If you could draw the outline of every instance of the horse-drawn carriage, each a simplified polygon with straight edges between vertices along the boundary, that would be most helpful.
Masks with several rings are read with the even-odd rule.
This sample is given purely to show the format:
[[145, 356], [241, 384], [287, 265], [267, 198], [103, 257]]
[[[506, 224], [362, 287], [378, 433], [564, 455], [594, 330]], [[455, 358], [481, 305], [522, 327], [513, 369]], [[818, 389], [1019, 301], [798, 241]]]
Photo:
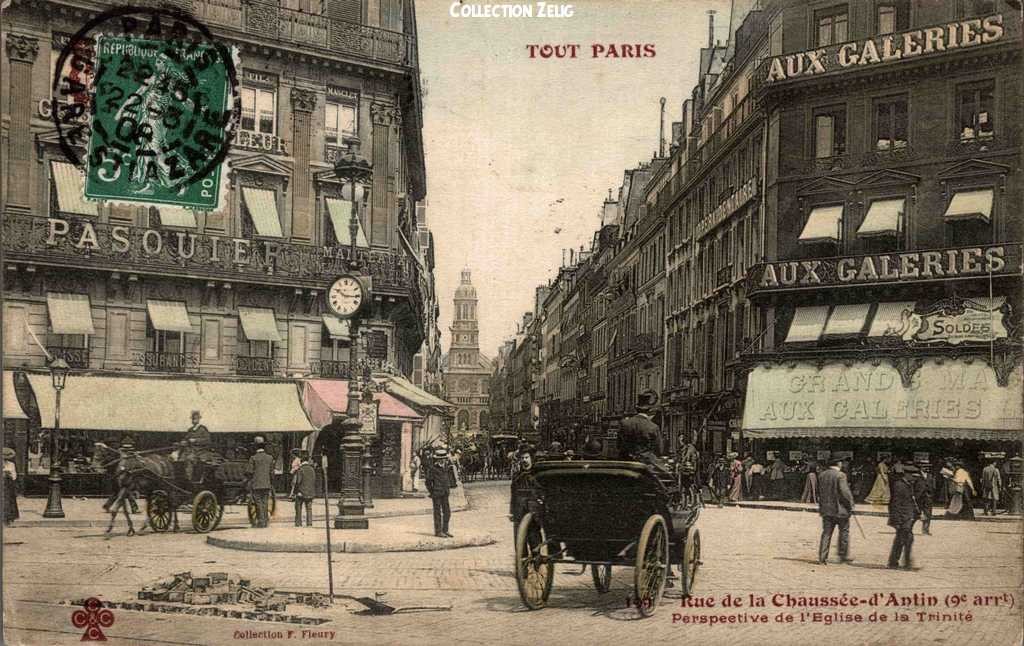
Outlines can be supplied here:
[[[226, 460], [211, 451], [205, 451], [199, 460], [194, 463], [193, 472], [188, 475], [185, 463], [168, 455], [174, 447], [154, 451], [122, 452], [97, 442], [95, 459], [102, 461], [104, 466], [115, 464], [126, 472], [137, 492], [145, 498], [148, 522], [155, 532], [179, 530], [178, 511], [190, 513], [193, 530], [200, 533], [207, 533], [217, 528], [222, 519], [225, 506], [231, 504], [246, 504], [250, 525], [257, 526], [258, 510], [250, 488], [246, 461]], [[268, 514], [273, 515], [276, 503], [272, 493], [268, 500]]]
[[602, 460], [540, 461], [512, 481], [511, 515], [515, 530], [515, 575], [522, 603], [531, 610], [545, 607], [552, 588], [555, 563], [590, 566], [594, 586], [600, 594], [610, 590], [612, 566], [634, 567], [632, 600], [642, 616], [651, 616], [662, 598], [670, 568], [677, 567], [683, 595], [691, 595], [700, 562], [700, 532], [695, 526], [701, 507], [700, 496], [681, 486], [679, 476], [663, 472], [642, 462]]

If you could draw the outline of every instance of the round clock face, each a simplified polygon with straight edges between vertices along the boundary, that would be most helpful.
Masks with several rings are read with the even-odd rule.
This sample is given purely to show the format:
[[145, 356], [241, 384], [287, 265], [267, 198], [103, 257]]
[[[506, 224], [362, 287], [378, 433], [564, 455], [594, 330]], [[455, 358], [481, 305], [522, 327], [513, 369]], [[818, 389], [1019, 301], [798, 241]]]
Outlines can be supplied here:
[[343, 317], [352, 316], [360, 307], [364, 297], [362, 286], [356, 278], [351, 276], [344, 276], [334, 281], [327, 292], [327, 301], [330, 308], [335, 314]]

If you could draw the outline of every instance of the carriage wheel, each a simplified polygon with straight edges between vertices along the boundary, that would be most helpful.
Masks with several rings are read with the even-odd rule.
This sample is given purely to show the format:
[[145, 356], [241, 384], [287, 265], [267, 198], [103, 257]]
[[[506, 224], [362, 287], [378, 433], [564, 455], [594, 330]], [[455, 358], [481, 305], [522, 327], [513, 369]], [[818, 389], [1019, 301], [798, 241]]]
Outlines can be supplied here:
[[660, 515], [656, 514], [649, 517], [643, 527], [638, 544], [634, 574], [635, 600], [638, 609], [642, 617], [652, 616], [661, 600], [666, 582], [669, 562], [669, 546], [666, 522]]
[[218, 523], [223, 512], [220, 504], [216, 496], [212, 491], [204, 490], [196, 494], [193, 500], [192, 507], [192, 524], [194, 529], [200, 533], [206, 533], [214, 529]]
[[606, 593], [610, 590], [611, 576], [611, 565], [607, 564], [601, 565], [591, 564], [591, 572], [594, 585], [597, 591], [602, 594]]
[[549, 550], [544, 531], [531, 513], [527, 513], [521, 520], [518, 526], [515, 547], [516, 565], [515, 576], [521, 600], [528, 609], [535, 610], [545, 606], [551, 591], [555, 564], [548, 559]]
[[688, 596], [692, 595], [698, 570], [700, 565], [701, 550], [699, 530], [692, 528], [688, 530], [685, 542], [682, 551], [682, 557], [680, 566], [681, 572], [681, 582], [683, 595]]
[[170, 528], [174, 510], [174, 506], [169, 496], [165, 491], [159, 490], [154, 490], [146, 497], [146, 513], [150, 525], [155, 532], [165, 532]]

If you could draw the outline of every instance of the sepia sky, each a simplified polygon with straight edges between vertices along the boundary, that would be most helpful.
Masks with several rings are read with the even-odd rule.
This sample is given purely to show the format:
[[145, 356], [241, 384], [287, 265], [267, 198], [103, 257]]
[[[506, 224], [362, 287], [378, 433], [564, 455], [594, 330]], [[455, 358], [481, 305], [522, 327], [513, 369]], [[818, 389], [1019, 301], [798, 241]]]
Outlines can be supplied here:
[[[419, 0], [416, 4], [424, 97], [424, 132], [427, 172], [427, 220], [436, 240], [436, 280], [441, 302], [442, 345], [447, 352], [453, 309], [451, 299], [463, 267], [470, 267], [478, 291], [481, 350], [492, 358], [501, 341], [513, 334], [523, 312], [531, 309], [535, 286], [556, 275], [563, 248], [588, 246], [599, 223], [599, 209], [610, 188], [618, 188], [624, 169], [651, 158], [658, 145], [659, 97], [666, 96], [666, 140], [671, 136], [670, 122], [680, 118], [681, 103], [696, 81], [698, 50], [707, 43], [707, 9], [716, 8], [716, 39], [727, 39], [729, 0], [586, 0], [574, 2], [572, 18], [451, 18], [451, 0]], [[655, 44], [656, 57], [634, 59], [592, 58], [591, 44]], [[580, 44], [577, 59], [530, 59], [527, 44]]]

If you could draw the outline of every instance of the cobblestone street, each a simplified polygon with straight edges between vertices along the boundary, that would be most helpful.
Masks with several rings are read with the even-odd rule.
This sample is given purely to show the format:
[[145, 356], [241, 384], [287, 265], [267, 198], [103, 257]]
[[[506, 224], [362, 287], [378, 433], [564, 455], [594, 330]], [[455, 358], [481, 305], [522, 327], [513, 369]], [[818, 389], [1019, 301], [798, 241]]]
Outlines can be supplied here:
[[[451, 605], [453, 610], [371, 617], [351, 614], [359, 604], [337, 604], [319, 630], [334, 630], [334, 643], [398, 644], [424, 640], [465, 644], [543, 644], [558, 631], [558, 643], [619, 643], [641, 635], [654, 642], [685, 638], [709, 644], [750, 644], [772, 636], [797, 644], [821, 643], [842, 635], [846, 643], [943, 643], [949, 641], [995, 645], [1020, 643], [1021, 529], [1014, 523], [935, 522], [932, 536], [916, 536], [917, 571], [888, 571], [883, 565], [893, 534], [882, 517], [861, 517], [866, 540], [851, 526], [853, 564], [818, 566], [813, 559], [820, 524], [814, 514], [734, 508], [706, 508], [700, 521], [705, 556], [692, 606], [714, 600], [716, 606], [683, 608], [671, 589], [655, 617], [641, 621], [625, 604], [632, 587], [632, 570], [615, 571], [611, 593], [600, 595], [593, 590], [589, 575], [577, 576], [574, 568], [559, 569], [548, 608], [532, 613], [521, 609], [512, 572], [512, 539], [507, 517], [507, 482], [469, 485], [470, 510], [453, 515], [452, 533], [471, 528], [497, 536], [496, 545], [425, 553], [339, 554], [333, 560], [336, 592], [356, 596], [383, 592], [385, 602], [397, 607]], [[58, 602], [90, 596], [117, 601], [131, 600], [142, 585], [175, 572], [226, 571], [284, 590], [327, 590], [326, 562], [322, 554], [264, 554], [215, 548], [197, 534], [105, 538], [99, 529], [26, 527], [5, 531], [6, 643], [77, 643], [82, 635], [69, 621], [73, 609]], [[302, 626], [193, 616], [165, 615], [115, 609], [115, 624], [105, 631], [112, 642], [225, 644], [235, 641], [321, 641], [301, 634]], [[880, 592], [878, 607], [786, 608], [787, 598], [845, 594], [865, 598]], [[967, 595], [960, 608], [946, 608], [948, 595]], [[743, 607], [721, 607], [727, 594], [743, 600]], [[765, 608], [748, 608], [750, 595], [766, 599]], [[688, 621], [730, 620], [737, 623], [692, 625]], [[871, 612], [888, 617], [885, 623], [867, 623]], [[990, 596], [989, 606], [975, 605], [975, 596]], [[782, 613], [793, 614], [793, 623], [776, 623]], [[767, 615], [767, 626], [753, 622], [759, 615]], [[269, 531], [288, 532], [284, 524]]]

